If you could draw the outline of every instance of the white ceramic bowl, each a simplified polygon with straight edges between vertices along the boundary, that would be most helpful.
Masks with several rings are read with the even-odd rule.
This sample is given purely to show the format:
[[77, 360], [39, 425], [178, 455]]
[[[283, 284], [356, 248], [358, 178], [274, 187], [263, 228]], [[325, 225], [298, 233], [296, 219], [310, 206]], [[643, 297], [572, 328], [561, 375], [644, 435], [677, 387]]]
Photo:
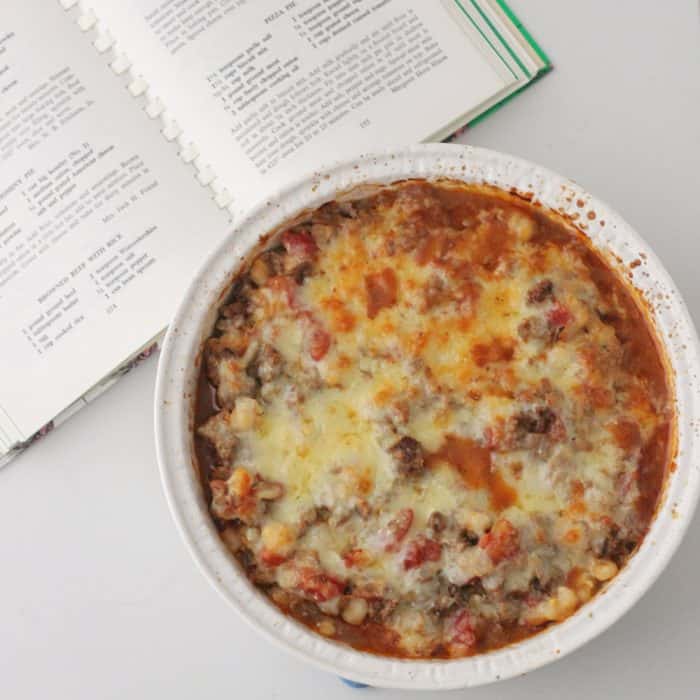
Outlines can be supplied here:
[[[346, 678], [376, 686], [418, 689], [444, 689], [479, 685], [523, 673], [566, 655], [610, 626], [640, 598], [666, 566], [692, 518], [699, 490], [699, 346], [695, 330], [676, 287], [649, 247], [619, 215], [568, 180], [534, 164], [496, 152], [455, 145], [423, 145], [376, 155], [363, 156], [308, 176], [252, 211], [212, 253], [192, 282], [169, 328], [160, 359], [155, 401], [156, 442], [161, 475], [172, 514], [191, 553], [209, 581], [248, 623], [278, 644], [306, 660]], [[658, 512], [641, 547], [606, 590], [564, 622], [522, 642], [483, 655], [457, 660], [399, 660], [366, 654], [325, 639], [283, 615], [245, 577], [220, 540], [208, 512], [193, 463], [191, 432], [191, 399], [198, 375], [197, 359], [201, 344], [211, 331], [218, 305], [241, 260], [265, 233], [275, 229], [304, 210], [312, 209], [356, 186], [367, 183], [383, 184], [407, 178], [437, 179], [446, 177], [473, 183], [485, 183], [518, 192], [574, 220], [598, 248], [609, 253], [614, 265], [621, 268], [648, 301], [672, 366], [679, 426], [677, 459]]]

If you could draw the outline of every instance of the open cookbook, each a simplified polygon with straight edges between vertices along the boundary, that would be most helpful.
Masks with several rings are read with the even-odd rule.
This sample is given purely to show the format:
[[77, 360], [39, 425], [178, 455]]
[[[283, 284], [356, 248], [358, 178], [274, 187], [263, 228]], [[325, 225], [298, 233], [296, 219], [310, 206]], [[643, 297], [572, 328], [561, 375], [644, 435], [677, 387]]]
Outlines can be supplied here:
[[91, 0], [85, 8], [74, 0], [4, 0], [0, 5], [0, 317], [3, 327], [0, 372], [0, 465], [100, 393], [142, 356], [150, 354], [195, 270], [243, 211], [288, 182], [330, 160], [407, 143], [444, 139], [509, 97], [550, 68], [547, 57], [501, 0]]

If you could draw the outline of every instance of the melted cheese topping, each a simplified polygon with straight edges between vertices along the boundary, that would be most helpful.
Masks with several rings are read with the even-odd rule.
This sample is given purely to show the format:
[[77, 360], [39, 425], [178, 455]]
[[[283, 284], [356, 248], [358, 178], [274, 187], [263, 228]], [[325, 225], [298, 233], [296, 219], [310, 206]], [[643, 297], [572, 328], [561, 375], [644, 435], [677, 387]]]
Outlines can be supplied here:
[[651, 516], [649, 490], [658, 494], [667, 458], [671, 419], [663, 367], [654, 338], [631, 293], [572, 230], [509, 198], [453, 184], [405, 183], [351, 205], [326, 207], [281, 237], [284, 247], [259, 256], [223, 314], [207, 354], [208, 376], [216, 388], [220, 408], [198, 430], [209, 446], [213, 514], [228, 526], [226, 540], [254, 561], [251, 576], [276, 590], [274, 601], [297, 616], [294, 600], [313, 601], [317, 613], [310, 625], [362, 648], [407, 656], [458, 656], [498, 646], [567, 616], [591, 596], [607, 573], [618, 568], [643, 535]]

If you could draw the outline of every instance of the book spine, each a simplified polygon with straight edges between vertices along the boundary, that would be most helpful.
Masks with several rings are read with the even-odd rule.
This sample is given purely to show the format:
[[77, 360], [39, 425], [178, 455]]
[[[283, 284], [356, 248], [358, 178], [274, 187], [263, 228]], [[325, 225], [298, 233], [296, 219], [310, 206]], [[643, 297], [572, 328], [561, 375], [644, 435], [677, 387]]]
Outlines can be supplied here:
[[166, 140], [174, 145], [182, 161], [194, 169], [196, 178], [200, 185], [211, 189], [213, 201], [221, 208], [232, 212], [233, 196], [223, 185], [209, 165], [203, 161], [195, 144], [188, 140], [177, 122], [169, 113], [165, 105], [147, 82], [133, 71], [132, 63], [122, 51], [107, 27], [102, 24], [96, 14], [87, 4], [87, 0], [56, 0], [64, 10], [70, 14], [77, 25], [116, 76], [123, 81], [130, 95], [138, 102], [148, 118], [160, 120], [160, 132]]

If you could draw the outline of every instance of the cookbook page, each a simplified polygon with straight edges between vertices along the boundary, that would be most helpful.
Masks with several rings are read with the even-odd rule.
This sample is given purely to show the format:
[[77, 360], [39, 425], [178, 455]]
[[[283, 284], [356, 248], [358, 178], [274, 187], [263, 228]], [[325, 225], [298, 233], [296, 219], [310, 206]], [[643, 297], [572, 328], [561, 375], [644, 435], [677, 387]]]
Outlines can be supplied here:
[[242, 208], [323, 162], [364, 151], [425, 140], [473, 108], [505, 90], [517, 80], [507, 66], [484, 48], [482, 38], [452, 1], [396, 0], [219, 0], [216, 4], [202, 0], [90, 0], [90, 6], [132, 61], [136, 74], [148, 83], [210, 166]]
[[196, 183], [195, 172], [181, 162], [174, 147], [162, 138], [156, 121], [151, 121], [58, 3], [41, 0], [4, 0], [0, 5], [0, 320], [2, 324], [2, 361], [0, 365], [0, 453], [26, 439], [164, 328], [196, 264], [229, 227], [227, 214], [212, 204], [210, 191]]

